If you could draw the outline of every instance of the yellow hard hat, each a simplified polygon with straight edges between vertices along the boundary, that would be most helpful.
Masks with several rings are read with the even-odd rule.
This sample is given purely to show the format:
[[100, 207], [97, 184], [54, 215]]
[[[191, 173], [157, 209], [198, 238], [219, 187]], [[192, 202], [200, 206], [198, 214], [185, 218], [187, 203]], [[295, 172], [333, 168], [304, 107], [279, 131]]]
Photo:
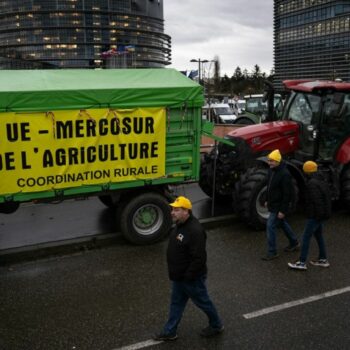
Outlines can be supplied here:
[[187, 198], [183, 196], [180, 196], [176, 198], [174, 202], [169, 205], [176, 208], [192, 209], [192, 205], [191, 201]]
[[316, 172], [318, 167], [316, 163], [312, 161], [306, 161], [303, 165], [303, 171], [306, 173], [311, 173]]
[[273, 151], [267, 155], [267, 158], [274, 161], [279, 162], [281, 162], [282, 157], [280, 151], [277, 149]]

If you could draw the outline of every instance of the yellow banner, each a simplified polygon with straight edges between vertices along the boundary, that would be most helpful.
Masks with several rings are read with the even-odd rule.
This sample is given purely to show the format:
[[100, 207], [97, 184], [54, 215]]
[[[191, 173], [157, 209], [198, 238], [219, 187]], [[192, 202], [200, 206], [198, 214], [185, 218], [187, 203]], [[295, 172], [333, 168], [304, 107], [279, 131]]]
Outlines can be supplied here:
[[0, 195], [24, 192], [33, 192], [105, 183], [157, 178], [165, 175], [165, 148], [166, 120], [164, 108], [117, 109], [119, 110], [100, 109], [78, 110], [26, 113], [0, 113]]

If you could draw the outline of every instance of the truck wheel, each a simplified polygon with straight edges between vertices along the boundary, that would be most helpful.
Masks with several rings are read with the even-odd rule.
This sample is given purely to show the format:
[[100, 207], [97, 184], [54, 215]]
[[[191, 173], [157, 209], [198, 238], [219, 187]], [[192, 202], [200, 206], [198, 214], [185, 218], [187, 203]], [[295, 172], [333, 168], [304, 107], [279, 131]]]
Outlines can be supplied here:
[[265, 227], [269, 213], [267, 209], [264, 205], [266, 201], [267, 179], [268, 173], [268, 169], [258, 168], [248, 174], [242, 184], [239, 193], [237, 207], [237, 211], [239, 218], [250, 226], [257, 230], [262, 229]]
[[169, 205], [166, 199], [160, 194], [152, 192], [140, 194], [134, 197], [124, 205], [119, 212], [120, 228], [123, 235], [129, 242], [140, 245], [153, 243], [159, 240], [169, 232], [172, 222]]
[[345, 169], [342, 175], [341, 180], [341, 188], [342, 200], [345, 204], [346, 202], [346, 207], [349, 207], [350, 201], [350, 167], [347, 167], [349, 168]]
[[248, 118], [238, 118], [235, 122], [234, 124], [243, 125], [252, 125], [257, 124], [254, 121]]
[[20, 203], [18, 202], [12, 202], [14, 201], [10, 202], [0, 203], [0, 213], [9, 214], [14, 213], [19, 207]]

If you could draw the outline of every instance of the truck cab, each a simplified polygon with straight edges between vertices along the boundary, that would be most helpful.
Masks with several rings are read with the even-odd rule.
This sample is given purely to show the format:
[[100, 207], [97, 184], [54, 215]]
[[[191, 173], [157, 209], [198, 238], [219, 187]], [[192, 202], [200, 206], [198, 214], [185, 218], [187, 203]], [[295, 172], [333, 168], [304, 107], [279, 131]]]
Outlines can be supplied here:
[[223, 103], [215, 103], [211, 104], [208, 104], [203, 107], [202, 112], [202, 119], [207, 120], [216, 124], [232, 124], [236, 121], [237, 115], [233, 113], [232, 109], [230, 108], [229, 104]]

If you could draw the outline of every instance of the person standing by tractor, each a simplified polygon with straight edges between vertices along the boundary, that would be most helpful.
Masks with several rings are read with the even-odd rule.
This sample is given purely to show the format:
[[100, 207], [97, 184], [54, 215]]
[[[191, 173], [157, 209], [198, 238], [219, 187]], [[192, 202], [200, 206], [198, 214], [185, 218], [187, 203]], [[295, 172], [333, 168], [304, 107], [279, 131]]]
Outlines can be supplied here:
[[171, 215], [176, 226], [170, 234], [167, 252], [167, 258], [169, 278], [172, 282], [172, 290], [169, 317], [161, 332], [153, 337], [154, 340], [161, 341], [169, 341], [177, 339], [177, 327], [180, 322], [187, 303], [189, 299], [208, 316], [209, 326], [203, 329], [199, 334], [204, 337], [209, 337], [217, 335], [223, 332], [224, 328], [215, 306], [209, 297], [206, 285], [207, 266], [206, 239], [206, 233], [202, 226], [192, 213], [192, 205], [190, 199], [179, 195], [174, 202], [169, 205], [172, 207]]
[[323, 227], [324, 221], [330, 217], [331, 213], [331, 194], [327, 183], [322, 179], [318, 173], [318, 167], [316, 163], [312, 161], [306, 161], [303, 166], [303, 170], [306, 176], [305, 199], [305, 210], [307, 218], [304, 230], [302, 241], [301, 255], [298, 262], [292, 263], [288, 263], [288, 266], [293, 269], [302, 270], [306, 270], [307, 268], [306, 262], [311, 238], [314, 235], [319, 248], [319, 254], [318, 259], [309, 261], [313, 265], [323, 267], [329, 267], [330, 265], [327, 259], [326, 250], [323, 235]]
[[276, 232], [278, 227], [281, 227], [289, 241], [289, 245], [283, 251], [289, 252], [296, 251], [299, 247], [299, 242], [294, 232], [286, 220], [286, 215], [293, 200], [293, 192], [294, 190], [291, 175], [282, 159], [281, 152], [277, 149], [268, 154], [267, 158], [270, 169], [269, 171], [267, 187], [267, 202], [265, 203], [270, 213], [267, 222], [266, 233], [267, 235], [268, 251], [267, 255], [263, 256], [262, 260], [268, 261], [278, 257], [276, 242]]

